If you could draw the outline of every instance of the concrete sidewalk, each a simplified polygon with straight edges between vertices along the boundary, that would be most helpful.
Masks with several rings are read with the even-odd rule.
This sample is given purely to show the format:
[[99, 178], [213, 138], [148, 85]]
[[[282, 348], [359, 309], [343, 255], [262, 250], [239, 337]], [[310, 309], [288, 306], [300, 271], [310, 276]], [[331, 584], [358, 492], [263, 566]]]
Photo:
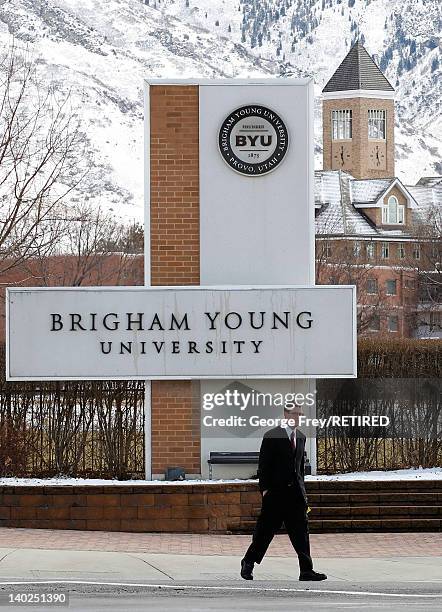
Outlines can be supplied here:
[[[61, 550], [27, 549], [0, 549], [0, 581], [19, 580], [68, 580], [114, 582], [132, 582], [158, 584], [162, 583], [206, 581], [210, 583], [238, 581], [248, 585], [239, 576], [239, 556], [190, 555]], [[321, 558], [316, 563], [316, 569], [328, 573], [329, 582], [344, 584], [400, 583], [433, 582], [440, 583], [440, 591], [442, 595], [442, 556], [436, 557], [397, 557], [375, 558]], [[255, 581], [296, 581], [297, 585], [303, 584], [297, 581], [299, 572], [295, 558], [267, 557], [255, 570]]]

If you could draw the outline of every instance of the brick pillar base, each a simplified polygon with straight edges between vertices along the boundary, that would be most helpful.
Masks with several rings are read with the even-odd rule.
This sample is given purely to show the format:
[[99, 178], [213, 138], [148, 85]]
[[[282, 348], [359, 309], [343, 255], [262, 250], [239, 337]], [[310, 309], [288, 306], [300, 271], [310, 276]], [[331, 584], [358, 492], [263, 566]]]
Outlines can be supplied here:
[[192, 383], [188, 381], [156, 381], [152, 385], [152, 474], [163, 474], [166, 468], [175, 466], [184, 468], [187, 474], [200, 474], [200, 407], [192, 401]]
[[[150, 119], [151, 141], [150, 152], [151, 174], [150, 209], [151, 233], [151, 285], [200, 285], [199, 223], [199, 95], [197, 86], [166, 86], [152, 85], [150, 89]], [[152, 474], [162, 474], [167, 466], [181, 466], [190, 474], [200, 474], [200, 421], [199, 406], [193, 406], [190, 382], [175, 381], [165, 382], [159, 381], [152, 384]]]

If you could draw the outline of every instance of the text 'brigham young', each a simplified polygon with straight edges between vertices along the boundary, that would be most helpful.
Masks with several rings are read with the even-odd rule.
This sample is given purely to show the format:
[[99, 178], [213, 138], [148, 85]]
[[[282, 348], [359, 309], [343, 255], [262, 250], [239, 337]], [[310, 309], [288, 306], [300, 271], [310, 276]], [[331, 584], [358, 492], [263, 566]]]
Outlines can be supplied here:
[[[51, 313], [51, 331], [55, 332], [63, 330], [75, 332], [80, 331], [98, 331], [102, 329], [109, 331], [170, 331], [177, 330], [188, 331], [192, 329], [189, 314], [177, 315], [173, 313], [166, 316], [156, 313], [148, 317], [143, 313], [128, 313], [120, 314], [111, 312], [103, 315], [96, 313], [89, 313], [85, 314], [73, 313], [64, 314], [56, 313]], [[311, 312], [305, 311], [294, 313], [287, 311], [281, 313], [260, 311], [256, 312], [251, 311], [246, 313], [230, 312], [223, 314], [219, 312], [203, 312], [209, 330], [218, 330], [224, 328], [230, 330], [234, 330], [247, 328], [257, 330], [267, 327], [273, 330], [282, 329], [288, 329], [294, 324], [303, 329], [310, 329], [313, 323]]]
[[[271, 330], [289, 330], [296, 326], [302, 329], [311, 329], [312, 323], [311, 312], [305, 311], [294, 313], [288, 311], [268, 313], [264, 311], [257, 312], [251, 311], [244, 313], [233, 311], [227, 313], [215, 312], [203, 312], [199, 315], [186, 313], [178, 315], [174, 313], [166, 314], [157, 312], [147, 315], [143, 313], [120, 313], [110, 312], [105, 314], [91, 313], [84, 314], [76, 313], [52, 313], [50, 331], [55, 332], [151, 332], [150, 342], [141, 337], [129, 339], [120, 339], [116, 342], [107, 337], [105, 341], [99, 338], [99, 351], [106, 356], [114, 352], [121, 355], [130, 354], [145, 355], [151, 352], [158, 355], [168, 352], [173, 355], [186, 354], [213, 354], [220, 355], [249, 353], [260, 354], [264, 340], [253, 337], [245, 339], [244, 334], [267, 328]], [[192, 332], [192, 318], [203, 318], [207, 331], [217, 334], [198, 341], [188, 335], [183, 338], [183, 332]], [[234, 338], [223, 339], [218, 334], [236, 332]], [[167, 339], [168, 331], [174, 333]]]

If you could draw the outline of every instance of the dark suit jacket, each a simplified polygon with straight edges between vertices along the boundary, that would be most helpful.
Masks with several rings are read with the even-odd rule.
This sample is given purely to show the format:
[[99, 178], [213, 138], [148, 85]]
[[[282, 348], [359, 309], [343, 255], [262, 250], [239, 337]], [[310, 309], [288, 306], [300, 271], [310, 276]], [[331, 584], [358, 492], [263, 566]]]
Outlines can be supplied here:
[[260, 451], [258, 468], [259, 486], [262, 493], [265, 490], [275, 490], [282, 489], [290, 485], [295, 486], [307, 502], [304, 480], [304, 462], [305, 436], [302, 432], [296, 429], [296, 449], [295, 454], [292, 449], [290, 440], [285, 429], [281, 427], [276, 427], [265, 433], [262, 442]]

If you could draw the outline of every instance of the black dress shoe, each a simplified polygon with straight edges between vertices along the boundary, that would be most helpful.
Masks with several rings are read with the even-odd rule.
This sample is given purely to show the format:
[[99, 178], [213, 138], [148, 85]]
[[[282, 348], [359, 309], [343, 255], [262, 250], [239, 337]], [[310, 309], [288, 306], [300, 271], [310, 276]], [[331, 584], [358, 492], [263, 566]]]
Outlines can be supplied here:
[[248, 580], [253, 580], [253, 574], [254, 562], [250, 562], [245, 559], [241, 559], [241, 570], [240, 574], [243, 579]]
[[328, 576], [323, 573], [319, 573], [312, 570], [311, 571], [301, 572], [299, 578], [300, 581], [319, 581], [326, 580]]

